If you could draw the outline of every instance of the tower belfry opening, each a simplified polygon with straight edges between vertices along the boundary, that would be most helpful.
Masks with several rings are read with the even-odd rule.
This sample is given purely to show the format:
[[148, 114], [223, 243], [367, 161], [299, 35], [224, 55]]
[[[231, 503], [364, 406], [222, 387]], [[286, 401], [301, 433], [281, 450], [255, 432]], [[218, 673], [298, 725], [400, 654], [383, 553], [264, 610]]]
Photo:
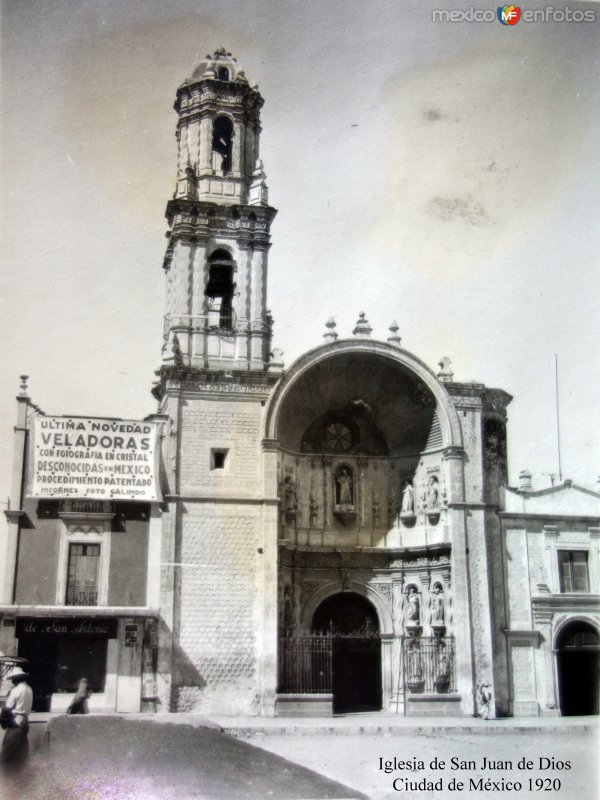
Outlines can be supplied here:
[[213, 169], [217, 174], [227, 175], [231, 171], [232, 159], [233, 122], [227, 116], [221, 115], [215, 118], [213, 122], [212, 139]]
[[208, 282], [205, 292], [207, 300], [208, 319], [209, 325], [225, 329], [233, 328], [234, 318], [232, 304], [235, 287], [233, 280], [233, 272], [234, 264], [229, 253], [223, 249], [218, 249], [211, 254], [208, 260], [209, 268]]

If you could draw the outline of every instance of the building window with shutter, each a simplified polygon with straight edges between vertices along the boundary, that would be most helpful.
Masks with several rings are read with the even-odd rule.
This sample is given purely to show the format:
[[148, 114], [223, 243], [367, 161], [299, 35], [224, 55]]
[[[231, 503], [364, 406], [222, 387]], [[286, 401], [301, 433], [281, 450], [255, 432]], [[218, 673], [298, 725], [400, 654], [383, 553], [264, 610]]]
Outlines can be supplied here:
[[558, 557], [560, 592], [564, 593], [573, 592], [589, 592], [588, 566], [588, 556], [587, 551], [573, 551], [559, 550]]
[[84, 544], [74, 543], [69, 545], [66, 601], [66, 605], [85, 606], [94, 606], [98, 604], [98, 588], [100, 557], [101, 548], [99, 544]]

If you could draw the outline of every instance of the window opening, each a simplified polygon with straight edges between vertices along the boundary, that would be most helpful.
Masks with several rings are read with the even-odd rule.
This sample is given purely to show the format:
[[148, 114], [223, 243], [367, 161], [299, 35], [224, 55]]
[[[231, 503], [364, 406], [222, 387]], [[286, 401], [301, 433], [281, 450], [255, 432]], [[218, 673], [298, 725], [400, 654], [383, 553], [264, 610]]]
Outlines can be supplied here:
[[211, 449], [211, 470], [222, 470], [225, 468], [228, 454], [228, 449]]
[[217, 116], [213, 123], [212, 147], [213, 163], [213, 171], [226, 175], [231, 171], [232, 165], [232, 153], [233, 123], [227, 116]]
[[560, 592], [588, 592], [589, 588], [587, 551], [567, 551], [559, 550], [558, 554], [559, 572]]
[[94, 606], [98, 604], [98, 584], [100, 557], [100, 544], [70, 544], [69, 549], [66, 604], [80, 606]]
[[205, 293], [208, 300], [208, 311], [209, 325], [221, 328], [232, 328], [234, 321], [232, 304], [235, 285], [233, 281], [233, 270], [234, 264], [229, 253], [221, 248], [212, 253], [209, 259], [209, 278]]
[[217, 75], [218, 79], [222, 81], [229, 81], [229, 72], [228, 68], [222, 67], [221, 66], [218, 70]]

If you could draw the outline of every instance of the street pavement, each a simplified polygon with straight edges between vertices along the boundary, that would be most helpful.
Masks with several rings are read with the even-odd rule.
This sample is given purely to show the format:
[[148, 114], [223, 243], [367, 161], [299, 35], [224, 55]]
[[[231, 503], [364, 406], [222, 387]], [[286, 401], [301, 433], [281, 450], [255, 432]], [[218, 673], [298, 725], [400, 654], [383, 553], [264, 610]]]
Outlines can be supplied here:
[[233, 728], [231, 732], [271, 752], [287, 758], [345, 784], [375, 800], [447, 800], [458, 797], [479, 800], [490, 798], [501, 800], [539, 797], [566, 800], [598, 800], [600, 796], [600, 755], [597, 719], [569, 719], [545, 725], [527, 721], [520, 728], [514, 725], [515, 720], [490, 721], [487, 728], [476, 720], [453, 726], [448, 721], [410, 720], [413, 725], [387, 725], [380, 719], [378, 725], [361, 720], [362, 733], [354, 732], [351, 726], [308, 734], [300, 727], [286, 735], [276, 729]]
[[413, 719], [379, 714], [317, 719], [204, 718], [194, 715], [121, 715], [53, 718], [45, 734], [43, 724], [31, 725], [32, 765], [22, 784], [5, 785], [2, 800], [177, 800], [228, 800], [268, 798], [275, 800], [316, 800], [320, 798], [390, 800], [394, 798], [429, 800], [463, 797], [472, 800], [540, 797], [567, 800], [596, 800], [600, 796], [598, 734], [598, 717], [529, 720]]
[[0, 793], [2, 800], [266, 800], [334, 800], [364, 800], [364, 795], [311, 771], [221, 732], [217, 726], [174, 724], [113, 716], [64, 716], [53, 718], [46, 736], [38, 730], [33, 731], [30, 768], [17, 779], [4, 777]]

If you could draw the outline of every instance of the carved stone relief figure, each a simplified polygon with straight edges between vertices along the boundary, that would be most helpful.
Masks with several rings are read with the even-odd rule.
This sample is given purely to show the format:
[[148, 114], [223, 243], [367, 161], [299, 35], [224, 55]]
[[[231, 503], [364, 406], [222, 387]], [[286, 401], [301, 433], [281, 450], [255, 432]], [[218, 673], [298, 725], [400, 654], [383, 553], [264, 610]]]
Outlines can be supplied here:
[[318, 518], [318, 505], [315, 496], [313, 487], [311, 489], [309, 501], [310, 511], [310, 526], [314, 528], [317, 524]]
[[283, 609], [283, 626], [287, 629], [291, 629], [295, 627], [296, 621], [296, 603], [292, 586], [289, 584], [285, 584], [283, 590], [283, 599], [282, 603]]
[[294, 479], [291, 475], [287, 475], [284, 481], [284, 510], [287, 518], [295, 516], [298, 504], [296, 486]]
[[373, 493], [372, 507], [373, 519], [373, 527], [377, 529], [380, 525], [380, 505], [378, 493], [375, 490]]
[[397, 524], [397, 520], [400, 504], [398, 496], [398, 488], [396, 482], [392, 477], [390, 481], [389, 510], [389, 526], [394, 528]]
[[392, 586], [392, 608], [394, 632], [398, 635], [402, 634], [403, 630], [404, 617], [403, 596], [402, 583], [395, 581]]

